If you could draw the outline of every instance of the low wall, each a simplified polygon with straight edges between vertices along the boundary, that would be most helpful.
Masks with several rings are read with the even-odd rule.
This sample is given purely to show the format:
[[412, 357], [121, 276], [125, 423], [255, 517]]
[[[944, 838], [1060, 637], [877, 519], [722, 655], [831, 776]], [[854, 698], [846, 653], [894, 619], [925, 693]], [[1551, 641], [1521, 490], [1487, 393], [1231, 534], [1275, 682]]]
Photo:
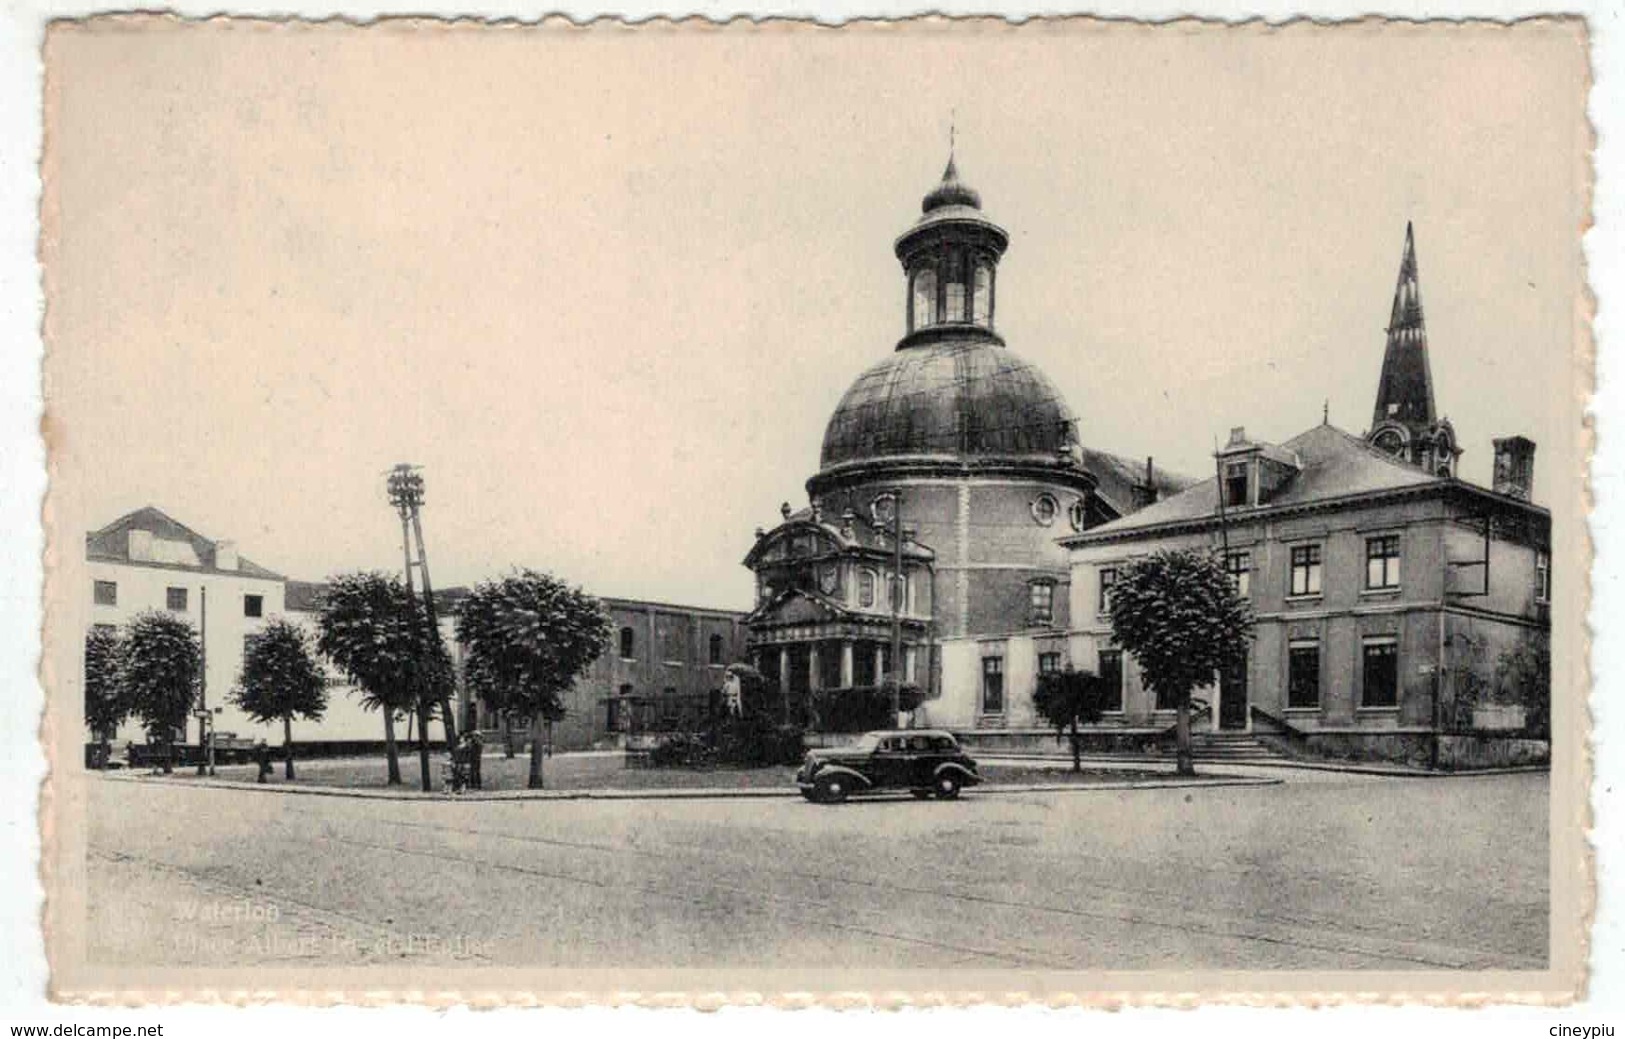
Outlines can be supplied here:
[[1316, 733], [1304, 733], [1302, 746], [1309, 756], [1348, 761], [1405, 764], [1417, 767], [1428, 767], [1432, 759], [1433, 736], [1428, 733]]
[[[1054, 729], [954, 730], [955, 737], [968, 750], [975, 752], [1044, 755], [1071, 755], [1070, 733], [1058, 738]], [[1084, 729], [1079, 732], [1079, 743], [1083, 754], [1151, 754], [1156, 752], [1160, 730], [1149, 729], [1139, 730], [1117, 729], [1112, 730]]]
[[1549, 741], [1498, 735], [1444, 735], [1439, 737], [1439, 767], [1443, 769], [1458, 770], [1550, 764], [1550, 746]]

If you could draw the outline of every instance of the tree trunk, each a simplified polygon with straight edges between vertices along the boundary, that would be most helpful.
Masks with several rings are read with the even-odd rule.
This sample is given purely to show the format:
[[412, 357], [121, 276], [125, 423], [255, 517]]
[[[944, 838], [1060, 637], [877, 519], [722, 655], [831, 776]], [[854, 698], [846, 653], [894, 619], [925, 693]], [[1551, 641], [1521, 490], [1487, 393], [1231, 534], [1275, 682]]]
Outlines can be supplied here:
[[387, 706], [383, 709], [388, 773], [387, 784], [391, 786], [399, 786], [403, 783], [399, 762], [398, 749], [395, 736], [393, 710]]
[[417, 713], [421, 787], [423, 792], [430, 792], [432, 788], [430, 754], [428, 735], [429, 712], [425, 706], [420, 705]]
[[172, 729], [166, 735], [164, 742], [165, 751], [162, 772], [167, 775], [173, 773], [173, 763], [175, 755], [175, 743]]
[[295, 777], [294, 755], [291, 732], [291, 715], [284, 715], [285, 744], [285, 779], [292, 781]]
[[543, 763], [543, 742], [541, 728], [533, 717], [529, 725], [529, 732], [531, 739], [531, 747], [527, 785], [527, 789], [544, 789]]
[[504, 757], [512, 760], [516, 755], [516, 734], [511, 716], [504, 716], [503, 727]]
[[1179, 698], [1176, 719], [1176, 737], [1177, 773], [1181, 775], [1195, 775], [1192, 753], [1190, 714], [1190, 697], [1187, 693]]
[[1071, 721], [1072, 769], [1075, 773], [1081, 772], [1081, 752], [1080, 737], [1077, 717], [1074, 715]]

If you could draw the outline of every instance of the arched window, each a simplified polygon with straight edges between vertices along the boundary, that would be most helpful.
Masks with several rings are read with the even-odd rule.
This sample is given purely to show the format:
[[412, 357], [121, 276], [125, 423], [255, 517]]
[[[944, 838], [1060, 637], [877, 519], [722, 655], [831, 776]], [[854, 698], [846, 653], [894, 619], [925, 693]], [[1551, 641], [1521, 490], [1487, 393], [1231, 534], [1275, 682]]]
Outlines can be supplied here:
[[984, 327], [992, 328], [992, 266], [985, 262], [977, 262], [975, 269], [974, 292], [972, 308], [972, 320]]
[[871, 570], [863, 570], [859, 576], [859, 606], [864, 607], [871, 607], [875, 604], [876, 592], [876, 573]]
[[920, 329], [936, 324], [937, 283], [935, 270], [928, 267], [918, 270], [914, 275], [912, 299], [912, 329]]
[[723, 664], [724, 641], [721, 635], [714, 634], [709, 637], [709, 663], [712, 665], [719, 665]]
[[633, 629], [628, 626], [622, 626], [619, 632], [619, 654], [624, 659], [633, 659], [635, 655], [635, 635]]
[[963, 258], [959, 251], [949, 252], [946, 266], [944, 300], [944, 322], [963, 322], [968, 320], [966, 277]]

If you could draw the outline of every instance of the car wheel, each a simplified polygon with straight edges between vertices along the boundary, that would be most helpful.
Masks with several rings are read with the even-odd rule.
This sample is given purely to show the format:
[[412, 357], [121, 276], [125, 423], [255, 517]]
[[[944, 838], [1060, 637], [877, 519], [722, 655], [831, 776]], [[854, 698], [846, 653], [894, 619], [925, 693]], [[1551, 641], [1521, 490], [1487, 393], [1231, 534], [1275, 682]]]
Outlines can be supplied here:
[[961, 784], [958, 777], [950, 772], [944, 772], [936, 778], [934, 789], [935, 795], [940, 799], [949, 800], [958, 798]]
[[843, 777], [822, 777], [815, 783], [815, 792], [819, 801], [829, 804], [841, 803], [847, 799], [847, 787]]
[[932, 797], [933, 791], [928, 789], [915, 789], [911, 791], [913, 798], [924, 800]]

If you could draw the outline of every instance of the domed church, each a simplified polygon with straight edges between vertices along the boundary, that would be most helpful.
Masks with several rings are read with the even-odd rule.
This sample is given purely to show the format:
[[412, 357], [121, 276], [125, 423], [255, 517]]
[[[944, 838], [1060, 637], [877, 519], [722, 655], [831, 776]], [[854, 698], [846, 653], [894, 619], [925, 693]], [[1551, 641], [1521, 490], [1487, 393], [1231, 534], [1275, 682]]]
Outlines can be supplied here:
[[923, 699], [915, 723], [968, 729], [1033, 726], [1032, 692], [1039, 672], [1067, 666], [1069, 556], [1056, 539], [1118, 518], [1188, 485], [1190, 481], [1081, 445], [1076, 417], [1044, 373], [1010, 349], [997, 331], [999, 263], [1009, 244], [1008, 233], [984, 214], [979, 194], [961, 180], [951, 156], [940, 183], [924, 197], [921, 217], [896, 240], [894, 249], [906, 279], [904, 334], [893, 352], [859, 375], [835, 408], [823, 438], [819, 470], [805, 483], [809, 504], [797, 510], [785, 502], [777, 526], [760, 530], [744, 563], [756, 574], [756, 606], [747, 619], [750, 659], [781, 690], [795, 719], [816, 724], [820, 695], [889, 683], [895, 623], [901, 681], [918, 686]]

